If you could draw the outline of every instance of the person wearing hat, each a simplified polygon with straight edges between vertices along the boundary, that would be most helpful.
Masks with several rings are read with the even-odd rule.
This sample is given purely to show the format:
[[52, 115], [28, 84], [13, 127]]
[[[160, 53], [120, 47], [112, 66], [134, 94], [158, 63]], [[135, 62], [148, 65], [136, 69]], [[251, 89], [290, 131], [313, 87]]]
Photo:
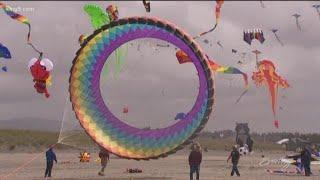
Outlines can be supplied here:
[[193, 174], [196, 173], [196, 180], [199, 180], [200, 172], [200, 166], [202, 159], [201, 147], [199, 143], [196, 143], [191, 146], [191, 153], [189, 155], [189, 159], [188, 157], [190, 169], [190, 180], [193, 180]]
[[240, 176], [239, 170], [238, 169], [238, 165], [237, 167], [240, 158], [240, 154], [237, 149], [237, 145], [234, 145], [233, 149], [230, 154], [227, 160], [227, 164], [231, 158], [231, 160], [233, 165], [232, 167], [231, 176], [235, 175], [233, 174], [236, 173], [238, 177], [239, 176]]

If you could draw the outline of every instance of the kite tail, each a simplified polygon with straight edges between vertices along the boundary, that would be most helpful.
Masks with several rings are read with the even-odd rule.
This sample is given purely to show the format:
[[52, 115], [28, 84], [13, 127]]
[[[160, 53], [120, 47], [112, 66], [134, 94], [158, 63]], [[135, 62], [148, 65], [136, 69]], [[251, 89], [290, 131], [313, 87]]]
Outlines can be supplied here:
[[284, 45], [277, 34], [275, 34], [275, 36], [278, 41], [281, 45], [281, 46], [285, 46]]
[[195, 39], [200, 38], [202, 36], [215, 30], [218, 24], [217, 22], [214, 27], [208, 31], [203, 32], [198, 35], [192, 38]]
[[296, 18], [296, 23], [298, 30], [302, 31], [302, 29], [298, 21], [298, 18]]
[[248, 91], [249, 87], [248, 81], [248, 77], [247, 74], [243, 73], [242, 74], [244, 79], [245, 85], [245, 90], [244, 90], [236, 101], [235, 104], [237, 104], [241, 99]]

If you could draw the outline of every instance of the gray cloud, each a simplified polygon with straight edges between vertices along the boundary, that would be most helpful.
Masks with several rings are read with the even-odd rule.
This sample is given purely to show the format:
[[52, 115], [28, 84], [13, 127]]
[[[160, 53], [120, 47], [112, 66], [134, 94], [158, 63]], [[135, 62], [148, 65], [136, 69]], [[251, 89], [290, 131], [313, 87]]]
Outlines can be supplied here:
[[[251, 51], [257, 49], [263, 52], [259, 58], [270, 58], [275, 62], [279, 74], [287, 79], [292, 87], [286, 90], [279, 90], [279, 105], [284, 108], [278, 112], [282, 130], [289, 131], [308, 131], [319, 132], [319, 89], [318, 76], [320, 65], [319, 37], [320, 22], [315, 11], [311, 6], [314, 2], [265, 2], [266, 8], [261, 8], [259, 2], [244, 2], [226, 1], [222, 8], [221, 22], [216, 30], [198, 41], [207, 54], [221, 64], [237, 66], [238, 56], [231, 53], [232, 47], [240, 52], [247, 52], [246, 61], [252, 62], [245, 67], [240, 67], [251, 75], [254, 68], [254, 57]], [[53, 86], [49, 88], [52, 96], [49, 100], [37, 94], [33, 88], [32, 80], [26, 67], [30, 58], [38, 56], [26, 44], [27, 27], [1, 14], [1, 30], [0, 36], [1, 42], [11, 50], [14, 58], [9, 62], [4, 62], [9, 68], [9, 73], [1, 73], [1, 96], [0, 113], [3, 119], [20, 119], [26, 117], [31, 118], [57, 121], [62, 120], [67, 93], [70, 66], [76, 52], [79, 48], [78, 41], [79, 34], [91, 34], [93, 30], [88, 17], [83, 11], [83, 6], [87, 2], [6, 2], [12, 6], [32, 7], [35, 11], [23, 13], [30, 19], [32, 27], [32, 40], [55, 65], [53, 73]], [[102, 87], [105, 100], [115, 114], [131, 124], [141, 127], [148, 125], [159, 127], [174, 123], [173, 119], [176, 113], [188, 111], [192, 107], [196, 97], [198, 85], [198, 81], [194, 67], [190, 64], [180, 65], [176, 62], [174, 48], [159, 48], [159, 52], [153, 50], [148, 43], [155, 47], [156, 40], [135, 40], [133, 46], [129, 46], [128, 56], [123, 70], [116, 81], [110, 73]], [[251, 81], [249, 91], [236, 106], [234, 102], [243, 90], [243, 82], [241, 77], [222, 75], [218, 74], [216, 78], [216, 108], [205, 129], [209, 130], [234, 129], [234, 122], [249, 122], [252, 130], [257, 131], [274, 131], [272, 124], [273, 119], [269, 97], [269, 92], [263, 87], [258, 89]], [[159, 1], [151, 2], [151, 13], [146, 13], [141, 1], [115, 2], [119, 9], [121, 17], [132, 16], [156, 16], [170, 21], [193, 35], [209, 29], [215, 23], [214, 10], [215, 2], [204, 1], [200, 2], [163, 2]], [[255, 41], [251, 47], [242, 40], [242, 30], [256, 27], [263, 29], [267, 41], [262, 45]], [[279, 27], [279, 35], [286, 46], [281, 47], [269, 29]], [[297, 31], [295, 20], [292, 16], [295, 12], [302, 15], [300, 19], [303, 32]], [[130, 112], [126, 115], [121, 113], [123, 105], [128, 105]], [[104, 7], [112, 2], [94, 2]], [[212, 43], [212, 47], [201, 41], [206, 38]], [[216, 45], [217, 40], [222, 42], [224, 49]], [[138, 44], [142, 44], [139, 52], [137, 50]], [[284, 94], [288, 98], [280, 98]]]

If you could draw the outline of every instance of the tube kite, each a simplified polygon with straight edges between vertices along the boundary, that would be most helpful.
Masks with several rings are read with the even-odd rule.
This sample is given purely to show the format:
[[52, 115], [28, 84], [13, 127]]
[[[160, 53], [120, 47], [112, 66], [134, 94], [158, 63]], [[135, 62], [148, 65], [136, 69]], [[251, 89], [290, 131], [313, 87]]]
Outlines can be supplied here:
[[280, 39], [280, 38], [277, 34], [278, 29], [271, 29], [271, 30], [275, 36], [277, 40], [281, 45], [281, 46], [285, 46], [284, 45]]
[[297, 29], [301, 31], [302, 31], [302, 28], [301, 27], [298, 19], [300, 19], [298, 18], [302, 16], [300, 15], [296, 13], [297, 14], [295, 14], [291, 16], [295, 17]]
[[262, 85], [263, 85], [267, 86], [270, 93], [271, 104], [274, 118], [274, 126], [279, 129], [279, 122], [276, 118], [276, 112], [278, 88], [279, 86], [283, 88], [288, 88], [289, 86], [288, 82], [276, 73], [276, 69], [272, 61], [268, 60], [264, 60], [259, 62], [258, 71], [253, 73], [252, 79], [258, 87]]
[[216, 18], [216, 22], [213, 28], [207, 31], [203, 32], [198, 35], [193, 38], [196, 39], [202, 36], [215, 30], [220, 20], [221, 14], [221, 8], [224, 2], [223, 0], [216, 0], [215, 14]]
[[[210, 58], [206, 55], [208, 61], [210, 66], [210, 69], [214, 72], [220, 73], [223, 74], [241, 74], [243, 77], [245, 86], [245, 90], [244, 91], [237, 100], [236, 103], [238, 103], [243, 95], [248, 91], [249, 87], [248, 83], [248, 79], [247, 74], [242, 72], [242, 71], [237, 68], [229, 66], [222, 66], [209, 59]], [[181, 64], [192, 62], [191, 59], [186, 53], [181, 50], [180, 50], [176, 52], [176, 57], [180, 65]]]
[[36, 48], [31, 42], [30, 35], [31, 37], [31, 26], [29, 21], [26, 17], [14, 12], [12, 8], [10, 6], [6, 5], [5, 4], [0, 2], [0, 9], [2, 8], [7, 15], [13, 19], [18, 21], [22, 23], [27, 25], [28, 26], [27, 43], [29, 45], [39, 54], [40, 57], [40, 54], [44, 54]]
[[[165, 157], [182, 149], [187, 145], [191, 143], [205, 126], [213, 109], [214, 97], [214, 83], [208, 62], [199, 44], [187, 33], [170, 22], [156, 18], [142, 17], [127, 17], [103, 26], [88, 37], [87, 41], [77, 52], [72, 64], [70, 72], [69, 85], [70, 100], [77, 119], [86, 132], [99, 146], [120, 157], [129, 159], [144, 160], [154, 159]], [[191, 59], [197, 70], [199, 81], [199, 89], [195, 104], [184, 119], [168, 127], [156, 129], [144, 129], [133, 127], [117, 118], [110, 110], [105, 103], [100, 90], [100, 74], [104, 64], [113, 51], [122, 45], [136, 39], [142, 39], [145, 38], [152, 38], [162, 40], [172, 44], [185, 52]]]

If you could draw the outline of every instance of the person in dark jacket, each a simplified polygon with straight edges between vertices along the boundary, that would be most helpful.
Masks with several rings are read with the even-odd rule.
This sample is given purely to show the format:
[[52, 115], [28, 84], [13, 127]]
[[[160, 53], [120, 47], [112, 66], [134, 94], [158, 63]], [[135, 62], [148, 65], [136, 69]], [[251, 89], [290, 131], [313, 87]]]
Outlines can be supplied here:
[[55, 154], [53, 150], [53, 146], [50, 146], [48, 150], [46, 152], [46, 164], [45, 177], [51, 177], [51, 174], [53, 166], [53, 162], [54, 160], [57, 164], [57, 159]]
[[306, 146], [301, 153], [301, 162], [304, 168], [305, 172], [305, 176], [310, 176], [311, 172], [310, 166], [311, 162], [311, 153], [310, 151]]
[[103, 176], [104, 176], [104, 171], [106, 167], [109, 160], [109, 152], [103, 148], [100, 148], [99, 157], [101, 161], [101, 169], [98, 174], [98, 175]]
[[190, 180], [193, 180], [193, 174], [196, 173], [196, 180], [199, 180], [200, 172], [200, 166], [202, 159], [201, 147], [199, 143], [196, 143], [192, 145], [192, 150], [189, 156], [188, 161], [189, 159], [190, 173]]
[[233, 165], [232, 168], [231, 176], [235, 175], [233, 174], [236, 173], [238, 177], [239, 175], [240, 177], [240, 174], [238, 170], [238, 167], [237, 166], [240, 158], [240, 154], [237, 149], [237, 145], [235, 145], [227, 160], [227, 164], [231, 158], [231, 160]]

